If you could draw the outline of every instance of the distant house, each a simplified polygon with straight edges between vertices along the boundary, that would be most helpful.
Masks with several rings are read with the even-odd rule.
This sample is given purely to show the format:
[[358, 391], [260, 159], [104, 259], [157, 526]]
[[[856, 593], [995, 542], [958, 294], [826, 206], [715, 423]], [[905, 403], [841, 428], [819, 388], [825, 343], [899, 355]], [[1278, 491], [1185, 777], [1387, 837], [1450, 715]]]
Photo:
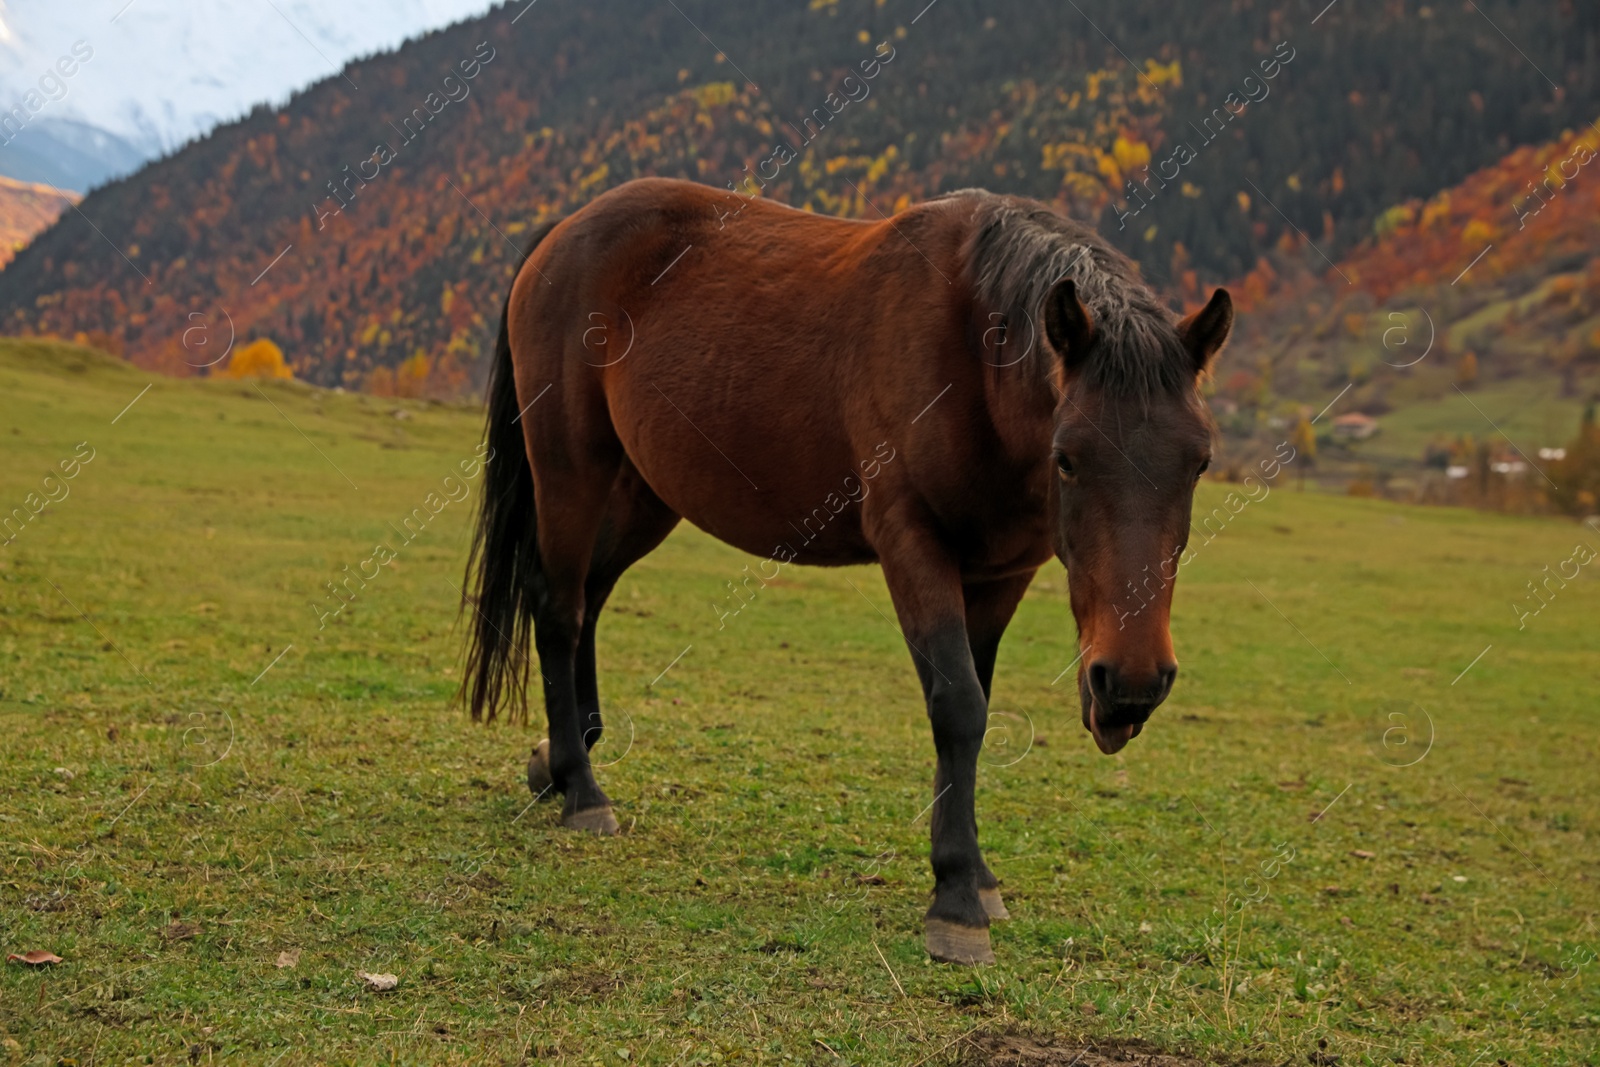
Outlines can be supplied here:
[[1520, 452], [1501, 450], [1496, 450], [1490, 460], [1490, 469], [1495, 473], [1511, 477], [1522, 477], [1530, 470], [1529, 465], [1522, 456]]
[[1333, 421], [1333, 436], [1340, 439], [1351, 440], [1363, 440], [1369, 438], [1379, 430], [1379, 424], [1376, 419], [1361, 413], [1350, 413], [1338, 416]]

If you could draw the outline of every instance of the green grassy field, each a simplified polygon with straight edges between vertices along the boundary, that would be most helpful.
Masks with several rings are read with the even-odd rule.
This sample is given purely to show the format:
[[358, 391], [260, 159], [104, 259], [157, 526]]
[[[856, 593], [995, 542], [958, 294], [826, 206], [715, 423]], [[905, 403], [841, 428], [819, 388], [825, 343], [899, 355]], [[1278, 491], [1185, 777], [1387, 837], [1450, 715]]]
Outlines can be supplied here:
[[1451, 441], [1464, 434], [1503, 448], [1506, 435], [1532, 459], [1540, 447], [1563, 447], [1577, 435], [1584, 400], [1559, 397], [1559, 383], [1551, 377], [1528, 377], [1486, 384], [1463, 395], [1452, 388], [1442, 398], [1412, 402], [1379, 417], [1381, 431], [1367, 441], [1351, 445], [1351, 452], [1357, 459], [1420, 463], [1427, 444], [1440, 439]]
[[[622, 581], [599, 635], [609, 737], [597, 752], [624, 834], [605, 840], [560, 831], [552, 805], [532, 805], [520, 773], [539, 728], [473, 726], [451, 702], [458, 680], [457, 592], [475, 495], [449, 504], [335, 616], [321, 586], [361, 566], [477, 447], [478, 411], [267, 384], [162, 381], [78, 349], [0, 343], [0, 510], [21, 506], [86, 441], [94, 456], [0, 554], [0, 938], [7, 953], [47, 948], [64, 963], [0, 968], [0, 1060], [19, 1063], [233, 1062], [980, 1063], [972, 1041], [991, 1032], [1143, 1041], [1219, 1063], [1593, 1064], [1598, 1062], [1596, 789], [1599, 584], [1588, 567], [1520, 631], [1512, 607], [1529, 580], [1600, 536], [1566, 521], [1521, 519], [1275, 490], [1201, 547], [1179, 582], [1173, 630], [1183, 669], [1174, 694], [1138, 740], [1113, 759], [1094, 751], [1070, 688], [1075, 633], [1059, 566], [1042, 572], [1002, 648], [978, 801], [982, 839], [1015, 918], [995, 928], [996, 967], [935, 966], [920, 947], [933, 753], [919, 694], [877, 570], [789, 570], [719, 628], [718, 607], [748, 559], [685, 526]], [[393, 992], [369, 992], [359, 971], [398, 975]]]

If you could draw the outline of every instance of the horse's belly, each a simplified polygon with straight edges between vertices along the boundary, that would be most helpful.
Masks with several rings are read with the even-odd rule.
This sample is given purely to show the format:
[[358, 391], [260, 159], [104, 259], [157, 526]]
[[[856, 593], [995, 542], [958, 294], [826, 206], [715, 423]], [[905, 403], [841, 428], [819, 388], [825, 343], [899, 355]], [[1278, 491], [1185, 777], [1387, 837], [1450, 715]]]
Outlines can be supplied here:
[[[836, 487], [807, 496], [746, 480], [736, 472], [732, 478], [684, 478], [684, 468], [664, 469], [653, 477], [651, 468], [662, 465], [634, 459], [643, 476], [665, 503], [685, 519], [733, 547], [783, 563], [818, 565], [843, 565], [875, 561], [876, 555], [862, 531], [861, 504], [871, 484], [859, 476], [843, 476]], [[705, 465], [694, 473], [706, 475]]]
[[692, 414], [683, 405], [696, 397], [660, 397], [651, 405], [648, 388], [613, 400], [616, 430], [631, 461], [661, 500], [685, 519], [738, 549], [784, 562], [831, 565], [871, 562], [877, 558], [862, 529], [861, 506], [886, 479], [883, 475], [895, 456], [893, 447], [864, 448], [860, 458], [850, 458], [843, 426], [824, 418], [814, 419], [809, 433], [786, 433], [779, 417], [753, 422], [737, 404], [717, 403], [702, 395]]

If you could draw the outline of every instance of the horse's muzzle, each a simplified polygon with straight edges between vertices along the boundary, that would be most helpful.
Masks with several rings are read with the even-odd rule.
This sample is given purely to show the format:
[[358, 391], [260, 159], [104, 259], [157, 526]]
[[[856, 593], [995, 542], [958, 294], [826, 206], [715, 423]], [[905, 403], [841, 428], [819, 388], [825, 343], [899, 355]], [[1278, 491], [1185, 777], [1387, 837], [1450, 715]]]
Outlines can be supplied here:
[[1110, 661], [1100, 660], [1090, 664], [1080, 675], [1080, 693], [1084, 726], [1092, 735], [1101, 751], [1108, 755], [1118, 752], [1134, 737], [1139, 734], [1148, 718], [1170, 693], [1177, 674], [1177, 664], [1161, 664], [1150, 677], [1142, 679], [1131, 678]]

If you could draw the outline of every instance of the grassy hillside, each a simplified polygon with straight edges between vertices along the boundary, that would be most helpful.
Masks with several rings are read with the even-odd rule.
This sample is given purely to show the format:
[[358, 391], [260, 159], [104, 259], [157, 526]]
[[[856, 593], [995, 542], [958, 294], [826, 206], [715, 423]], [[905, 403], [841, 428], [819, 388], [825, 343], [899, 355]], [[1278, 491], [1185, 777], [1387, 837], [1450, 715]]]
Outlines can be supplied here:
[[[1147, 1041], [1225, 1062], [1579, 1064], [1600, 1056], [1596, 990], [1596, 578], [1588, 567], [1519, 632], [1510, 606], [1528, 581], [1600, 534], [1560, 523], [1277, 491], [1236, 515], [1181, 576], [1173, 629], [1184, 673], [1148, 730], [1115, 759], [1095, 754], [1067, 688], [1074, 630], [1059, 568], [1041, 575], [1000, 654], [992, 733], [979, 779], [982, 836], [1015, 918], [994, 932], [999, 965], [976, 971], [931, 965], [921, 951], [931, 747], [907, 652], [877, 611], [889, 603], [876, 569], [790, 572], [719, 627], [717, 608], [747, 559], [686, 527], [624, 579], [601, 631], [602, 687], [613, 728], [600, 752], [625, 833], [608, 841], [566, 834], [518, 779], [535, 730], [472, 727], [448, 702], [458, 680], [455, 610], [471, 501], [451, 502], [322, 629], [320, 585], [360, 566], [477, 448], [477, 411], [266, 384], [161, 380], [79, 348], [0, 343], [0, 505], [22, 505], [61, 460], [93, 455], [0, 555], [0, 943], [64, 956], [53, 969], [0, 969], [0, 1041], [13, 1062], [347, 1062], [856, 1063], [980, 1062], [971, 1042], [993, 1032]], [[360, 971], [397, 974], [393, 993], [367, 992]]]
[[1493, 437], [1495, 426], [1528, 455], [1536, 455], [1539, 448], [1565, 445], [1574, 436], [1582, 407], [1577, 401], [1560, 398], [1552, 381], [1535, 377], [1494, 383], [1464, 396], [1452, 390], [1440, 397], [1417, 400], [1382, 416], [1382, 431], [1368, 440], [1351, 446], [1350, 453], [1365, 461], [1389, 461], [1414, 468], [1429, 442], [1470, 434], [1479, 437]]

